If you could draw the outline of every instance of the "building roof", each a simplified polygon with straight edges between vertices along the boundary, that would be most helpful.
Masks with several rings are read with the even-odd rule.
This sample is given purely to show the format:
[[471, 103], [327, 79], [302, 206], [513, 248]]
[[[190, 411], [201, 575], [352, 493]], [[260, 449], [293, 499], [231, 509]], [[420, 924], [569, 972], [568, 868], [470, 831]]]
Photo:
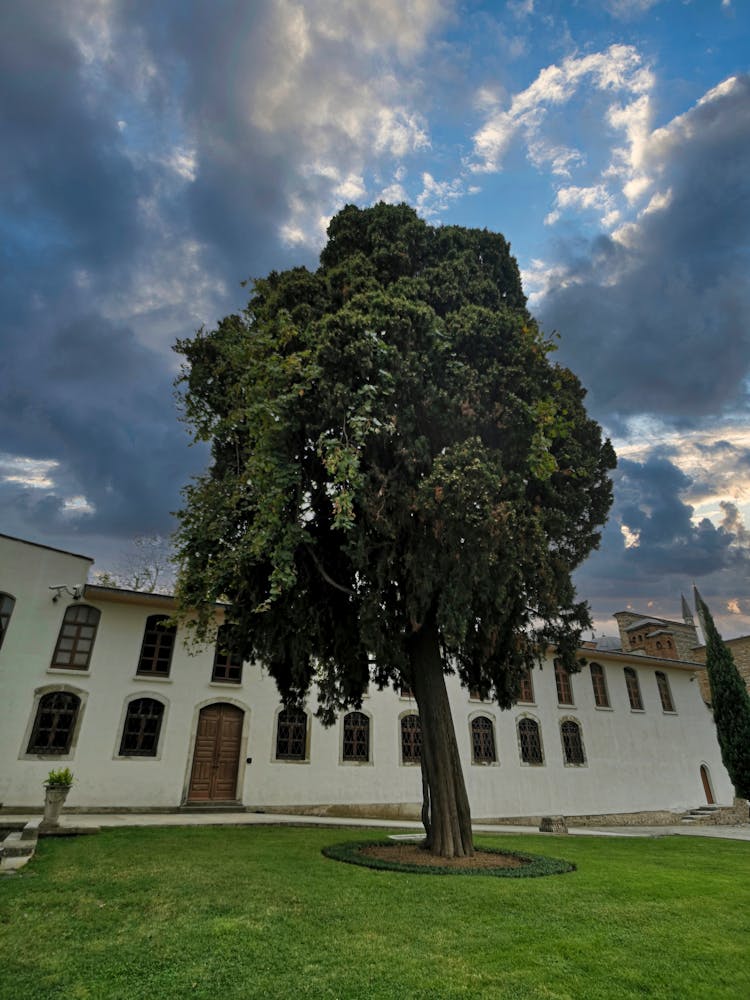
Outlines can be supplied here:
[[0, 538], [21, 544], [43, 549], [65, 555], [84, 560], [90, 563], [94, 564], [94, 559], [84, 555], [44, 544], [31, 541], [2, 533], [0, 533]]

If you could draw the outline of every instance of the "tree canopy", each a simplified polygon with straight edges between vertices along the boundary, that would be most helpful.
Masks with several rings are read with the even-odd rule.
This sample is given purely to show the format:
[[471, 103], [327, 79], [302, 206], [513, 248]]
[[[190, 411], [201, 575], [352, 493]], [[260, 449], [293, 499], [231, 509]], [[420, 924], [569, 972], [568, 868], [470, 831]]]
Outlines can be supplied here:
[[[320, 716], [330, 723], [344, 706], [358, 705], [369, 684], [415, 682], [415, 637], [428, 635], [445, 671], [457, 670], [463, 684], [509, 708], [517, 695], [520, 676], [553, 644], [571, 668], [581, 629], [590, 623], [587, 606], [576, 598], [570, 574], [596, 544], [610, 504], [614, 452], [584, 408], [584, 390], [572, 372], [550, 361], [554, 343], [544, 337], [526, 308], [517, 265], [503, 236], [483, 230], [428, 226], [410, 207], [380, 204], [364, 211], [349, 205], [332, 220], [317, 271], [296, 268], [252, 282], [248, 308], [176, 346], [186, 360], [182, 377], [185, 416], [197, 438], [212, 442], [212, 463], [207, 473], [186, 489], [178, 536], [181, 602], [196, 612], [199, 635], [210, 627], [214, 600], [226, 600], [239, 652], [268, 666], [286, 703], [300, 702], [316, 680]], [[424, 731], [430, 727], [416, 689]]]

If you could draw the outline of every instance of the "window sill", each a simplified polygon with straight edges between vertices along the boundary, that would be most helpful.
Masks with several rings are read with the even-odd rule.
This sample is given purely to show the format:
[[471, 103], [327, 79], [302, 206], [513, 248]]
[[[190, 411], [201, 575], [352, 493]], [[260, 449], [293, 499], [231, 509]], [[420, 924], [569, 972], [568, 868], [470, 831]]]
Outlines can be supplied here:
[[70, 761], [74, 760], [74, 754], [70, 751], [64, 754], [40, 753], [25, 753], [19, 754], [18, 760], [41, 761], [49, 762], [60, 761]]
[[478, 761], [472, 760], [471, 765], [475, 767], [489, 768], [494, 767], [500, 767], [500, 761]]
[[374, 762], [371, 760], [339, 760], [339, 766], [348, 767], [369, 767], [374, 766]]
[[137, 674], [132, 677], [133, 682], [165, 683], [170, 684], [174, 683], [170, 677], [157, 676], [148, 674]]
[[90, 677], [91, 673], [89, 668], [85, 669], [81, 669], [58, 667], [50, 667], [46, 669], [46, 674], [55, 675], [85, 677]]
[[615, 710], [610, 706], [601, 706], [595, 705], [595, 710], [598, 711], [608, 712], [612, 712]]
[[310, 759], [289, 759], [281, 758], [283, 759], [273, 758], [271, 762], [273, 764], [285, 764], [297, 765], [310, 764]]
[[645, 714], [645, 709], [641, 709], [631, 708], [630, 710], [632, 714]]
[[212, 680], [208, 682], [210, 687], [225, 688], [229, 687], [232, 688], [237, 688], [237, 689], [242, 687], [242, 681], [226, 681]]
[[558, 702], [558, 708], [565, 710], [576, 710], [576, 706], [575, 703], [562, 703]]
[[663, 710], [663, 715], [677, 716], [678, 714], [679, 713], [675, 710]]

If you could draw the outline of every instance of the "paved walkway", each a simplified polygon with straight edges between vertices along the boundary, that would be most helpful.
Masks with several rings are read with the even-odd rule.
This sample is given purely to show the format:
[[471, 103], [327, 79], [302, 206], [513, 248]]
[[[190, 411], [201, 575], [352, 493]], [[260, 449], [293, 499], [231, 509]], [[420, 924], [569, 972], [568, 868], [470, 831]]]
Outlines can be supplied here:
[[[325, 826], [343, 828], [378, 828], [402, 831], [419, 831], [423, 829], [420, 822], [407, 820], [386, 820], [288, 814], [235, 812], [209, 813], [142, 813], [62, 814], [61, 827], [94, 828], [168, 826], [233, 826], [272, 825]], [[661, 837], [673, 835], [711, 837], [750, 841], [750, 824], [734, 826], [686, 825], [668, 826], [637, 826], [569, 827], [569, 835], [579, 836], [644, 837]], [[508, 834], [537, 834], [548, 837], [557, 835], [539, 834], [538, 827], [476, 823], [472, 825], [475, 833]], [[38, 814], [0, 814], [0, 825], [22, 823], [34, 818], [38, 818]]]

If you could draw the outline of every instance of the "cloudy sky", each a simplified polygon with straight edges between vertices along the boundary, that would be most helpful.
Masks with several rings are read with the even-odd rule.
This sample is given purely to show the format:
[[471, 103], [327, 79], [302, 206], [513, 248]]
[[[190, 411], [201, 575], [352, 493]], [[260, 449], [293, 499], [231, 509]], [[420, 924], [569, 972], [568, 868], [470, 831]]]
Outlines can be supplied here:
[[347, 202], [408, 201], [428, 220], [503, 231], [519, 261], [532, 308], [547, 331], [560, 333], [559, 358], [575, 370], [589, 389], [589, 405], [617, 447], [616, 502], [600, 549], [578, 573], [579, 591], [591, 601], [600, 631], [612, 611], [630, 606], [678, 616], [680, 593], [696, 582], [728, 635], [750, 632], [750, 75], [750, 12], [744, 0], [462, 0], [65, 0], [10, 0], [0, 12], [0, 428], [0, 531], [92, 555], [101, 569], [113, 564], [134, 535], [170, 532], [181, 485], [206, 461], [177, 419], [171, 388], [177, 365], [172, 343], [244, 304], [243, 279], [295, 264], [315, 265], [329, 217]]

